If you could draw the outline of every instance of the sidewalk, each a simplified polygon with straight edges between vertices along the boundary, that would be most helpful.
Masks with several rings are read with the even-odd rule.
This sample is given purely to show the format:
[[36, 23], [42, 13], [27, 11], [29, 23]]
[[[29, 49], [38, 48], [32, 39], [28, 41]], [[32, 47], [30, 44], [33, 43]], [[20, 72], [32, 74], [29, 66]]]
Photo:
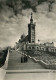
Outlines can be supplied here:
[[55, 73], [49, 72], [51, 73], [7, 73], [5, 78], [7, 78], [4, 80], [56, 80], [56, 73]]

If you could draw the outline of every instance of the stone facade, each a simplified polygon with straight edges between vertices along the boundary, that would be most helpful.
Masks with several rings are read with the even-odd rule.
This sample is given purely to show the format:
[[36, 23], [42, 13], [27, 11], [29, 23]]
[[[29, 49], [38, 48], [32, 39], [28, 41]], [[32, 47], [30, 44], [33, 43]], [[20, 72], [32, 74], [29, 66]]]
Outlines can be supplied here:
[[43, 44], [35, 43], [35, 24], [33, 22], [32, 14], [31, 12], [31, 16], [30, 23], [28, 25], [28, 35], [26, 37], [23, 33], [21, 36], [20, 40], [18, 42], [19, 46], [19, 50], [39, 50], [44, 51], [55, 52], [56, 54], [56, 47], [55, 47], [53, 42], [51, 43], [48, 42]]
[[30, 24], [28, 24], [28, 35], [29, 43], [35, 43], [35, 24], [33, 23], [32, 14], [31, 12], [31, 15]]

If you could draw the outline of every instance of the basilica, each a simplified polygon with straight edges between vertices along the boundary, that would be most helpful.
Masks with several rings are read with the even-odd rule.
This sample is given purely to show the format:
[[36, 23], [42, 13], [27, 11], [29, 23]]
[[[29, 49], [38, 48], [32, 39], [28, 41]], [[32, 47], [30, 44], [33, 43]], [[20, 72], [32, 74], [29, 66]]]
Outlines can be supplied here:
[[30, 23], [28, 25], [28, 35], [25, 36], [25, 34], [22, 34], [19, 40], [16, 44], [16, 48], [19, 48], [19, 50], [34, 50], [39, 51], [37, 50], [42, 51], [46, 51], [54, 53], [56, 53], [56, 47], [55, 47], [53, 42], [50, 43], [48, 42], [41, 44], [42, 43], [39, 44], [35, 42], [36, 37], [35, 32], [35, 26], [36, 26], [34, 22], [33, 21], [33, 13], [31, 13]]

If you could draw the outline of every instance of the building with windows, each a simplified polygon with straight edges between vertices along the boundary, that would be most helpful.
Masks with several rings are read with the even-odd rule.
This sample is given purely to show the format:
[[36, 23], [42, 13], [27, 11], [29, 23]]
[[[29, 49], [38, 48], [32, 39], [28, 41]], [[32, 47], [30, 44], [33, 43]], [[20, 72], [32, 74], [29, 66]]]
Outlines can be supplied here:
[[41, 44], [35, 42], [35, 36], [36, 38], [35, 31], [35, 26], [36, 26], [34, 22], [33, 21], [33, 14], [31, 13], [30, 23], [28, 25], [28, 35], [25, 36], [25, 34], [22, 34], [20, 39], [19, 40], [17, 44], [20, 50], [39, 50], [43, 51], [56, 52], [56, 47], [55, 47], [53, 42], [51, 43], [48, 42], [43, 44], [39, 43]]

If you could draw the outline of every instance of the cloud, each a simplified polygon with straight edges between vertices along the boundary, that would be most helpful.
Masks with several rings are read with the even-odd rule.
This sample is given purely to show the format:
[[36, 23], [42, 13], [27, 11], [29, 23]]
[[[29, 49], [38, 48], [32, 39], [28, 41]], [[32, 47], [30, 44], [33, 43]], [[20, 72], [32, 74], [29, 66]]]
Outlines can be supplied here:
[[[41, 4], [36, 7], [37, 9], [36, 13], [33, 12], [34, 23], [35, 21], [36, 23], [36, 43], [39, 38], [41, 42], [43, 41], [47, 41], [51, 42], [52, 41], [56, 42], [55, 38], [56, 40], [56, 33], [55, 35], [56, 31], [56, 12], [54, 12], [54, 9], [56, 9], [56, 7], [54, 7], [54, 4], [56, 4], [55, 2], [52, 6], [53, 7], [51, 12], [48, 11], [48, 7], [49, 9], [48, 5], [50, 5], [46, 2], [45, 2]], [[25, 10], [24, 9], [23, 14], [27, 16], [28, 15], [30, 15], [30, 12], [33, 10]], [[29, 19], [30, 19], [30, 18], [29, 17]]]
[[[15, 14], [12, 7], [7, 6], [9, 5], [4, 4], [2, 7], [0, 15], [0, 45], [1, 47], [11, 45], [9, 46], [13, 46], [15, 43], [16, 42], [18, 41], [21, 35], [21, 34], [25, 33], [27, 36], [28, 32], [28, 23], [29, 25], [31, 15], [30, 15], [32, 11], [33, 13], [33, 18], [35, 23], [36, 21], [36, 43], [39, 38], [41, 42], [42, 41], [54, 41], [55, 43], [56, 39], [56, 33], [55, 35], [56, 31], [56, 3], [54, 3], [52, 4], [52, 8], [51, 12], [48, 11], [49, 7], [48, 8], [49, 3], [48, 2], [44, 2], [40, 4], [35, 6], [36, 10], [36, 12], [33, 12], [35, 11], [31, 8], [28, 8], [28, 7], [25, 9], [20, 9], [22, 8], [21, 6], [19, 10], [18, 8], [19, 11], [17, 15], [17, 17]], [[34, 2], [31, 2], [31, 7], [33, 3]]]

